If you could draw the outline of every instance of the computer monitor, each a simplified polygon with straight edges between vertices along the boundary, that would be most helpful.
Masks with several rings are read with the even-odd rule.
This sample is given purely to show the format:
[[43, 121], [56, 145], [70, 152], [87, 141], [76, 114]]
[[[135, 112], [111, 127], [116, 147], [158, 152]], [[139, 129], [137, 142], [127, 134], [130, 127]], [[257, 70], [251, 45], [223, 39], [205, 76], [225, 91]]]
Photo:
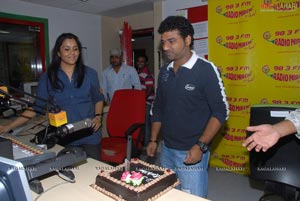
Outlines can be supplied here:
[[[257, 152], [254, 150], [250, 152], [250, 177], [257, 180], [262, 180], [269, 184], [280, 186], [279, 184], [284, 184], [285, 187], [288, 186], [298, 189], [300, 188], [300, 154], [300, 140], [294, 135], [290, 135], [280, 139], [278, 143], [274, 146], [270, 148], [267, 152]], [[263, 124], [274, 124], [284, 120], [287, 115], [292, 111], [300, 107], [296, 105], [267, 105], [262, 104], [251, 106], [250, 113], [250, 125], [253, 126]], [[251, 132], [247, 132], [248, 136], [252, 134]], [[283, 189], [283, 185], [279, 188]]]
[[0, 157], [0, 195], [1, 201], [32, 201], [32, 198], [31, 193], [26, 175], [25, 170], [21, 162], [19, 162], [9, 159], [2, 157]]

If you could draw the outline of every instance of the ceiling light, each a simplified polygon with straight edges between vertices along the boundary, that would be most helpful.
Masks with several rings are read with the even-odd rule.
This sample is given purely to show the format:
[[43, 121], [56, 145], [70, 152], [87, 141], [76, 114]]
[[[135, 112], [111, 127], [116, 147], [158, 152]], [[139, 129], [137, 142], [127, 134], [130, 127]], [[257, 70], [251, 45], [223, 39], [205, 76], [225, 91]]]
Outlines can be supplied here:
[[9, 34], [10, 32], [9, 31], [1, 30], [0, 29], [0, 34]]

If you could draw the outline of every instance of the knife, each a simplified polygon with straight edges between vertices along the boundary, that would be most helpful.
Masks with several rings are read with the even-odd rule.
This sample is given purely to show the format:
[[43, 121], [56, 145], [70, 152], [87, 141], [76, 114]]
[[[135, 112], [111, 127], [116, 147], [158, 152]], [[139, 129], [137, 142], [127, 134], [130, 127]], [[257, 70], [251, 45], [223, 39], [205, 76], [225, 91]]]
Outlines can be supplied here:
[[127, 147], [126, 151], [125, 166], [125, 171], [130, 171], [130, 163], [131, 159], [132, 143], [132, 136], [130, 135], [128, 135], [127, 140]]

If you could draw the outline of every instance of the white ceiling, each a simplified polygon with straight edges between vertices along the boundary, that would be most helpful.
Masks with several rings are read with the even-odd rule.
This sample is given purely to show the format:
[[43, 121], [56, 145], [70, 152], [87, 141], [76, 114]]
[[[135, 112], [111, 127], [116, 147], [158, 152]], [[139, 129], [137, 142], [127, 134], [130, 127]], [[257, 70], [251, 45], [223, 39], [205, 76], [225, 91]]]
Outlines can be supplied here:
[[115, 17], [122, 17], [130, 15], [136, 14], [153, 10], [153, 3], [157, 1], [164, 1], [162, 0], [19, 0], [21, 1], [36, 4], [54, 7], [59, 8], [76, 11], [104, 16]]

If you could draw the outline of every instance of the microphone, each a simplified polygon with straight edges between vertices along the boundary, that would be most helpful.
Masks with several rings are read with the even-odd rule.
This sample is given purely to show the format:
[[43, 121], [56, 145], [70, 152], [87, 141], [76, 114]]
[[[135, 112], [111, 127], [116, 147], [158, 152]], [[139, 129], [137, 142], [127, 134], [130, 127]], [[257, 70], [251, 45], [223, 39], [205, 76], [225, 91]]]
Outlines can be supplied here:
[[67, 123], [68, 119], [67, 121], [67, 115], [65, 111], [62, 111], [58, 112], [48, 112], [48, 117], [50, 125], [55, 126], [53, 127], [58, 127]]
[[61, 137], [64, 137], [70, 134], [87, 128], [91, 128], [92, 126], [92, 120], [88, 118], [83, 120], [82, 120], [78, 122], [70, 124], [67, 124], [62, 126], [57, 129], [56, 134], [57, 135]]
[[[35, 136], [31, 141], [32, 143], [41, 144], [47, 144], [47, 148], [49, 149], [53, 147], [54, 145], [58, 143], [63, 146], [75, 140], [77, 140], [83, 137], [85, 137], [91, 134], [90, 128], [92, 128], [92, 120], [87, 118], [87, 119], [82, 120], [71, 124], [67, 124], [59, 127], [50, 126], [46, 131], [41, 131], [35, 135]], [[72, 135], [70, 134], [75, 133]]]
[[[59, 106], [56, 103], [53, 97], [51, 96], [47, 99], [42, 98], [31, 94], [19, 89], [5, 84], [1, 82], [0, 81], [0, 85], [4, 85], [0, 87], [0, 95], [8, 97], [9, 100], [13, 102], [19, 102], [27, 104], [29, 106], [34, 106], [46, 111], [48, 114], [49, 121], [50, 125], [55, 127], [59, 127], [67, 123], [67, 117], [66, 112], [61, 110]], [[31, 101], [20, 98], [17, 98], [17, 100], [14, 100], [14, 96], [10, 94], [9, 94], [7, 89], [11, 89], [12, 90], [28, 96], [37, 100], [37, 99], [44, 103], [45, 103], [46, 106], [39, 105], [34, 102], [29, 102]], [[1, 101], [1, 105], [2, 103], [4, 101]]]
[[3, 86], [0, 86], [0, 111], [3, 117], [4, 118], [8, 118], [16, 115], [18, 107], [15, 107], [11, 106], [11, 101], [12, 103], [11, 96], [8, 92], [7, 87]]
[[5, 97], [6, 96], [10, 97], [10, 94], [8, 92], [7, 87], [3, 86], [0, 86], [0, 97]]
[[8, 94], [7, 88], [3, 86], [0, 86], [0, 106], [3, 107], [1, 106], [6, 106], [8, 107], [10, 103], [9, 98], [10, 100], [10, 94]]

